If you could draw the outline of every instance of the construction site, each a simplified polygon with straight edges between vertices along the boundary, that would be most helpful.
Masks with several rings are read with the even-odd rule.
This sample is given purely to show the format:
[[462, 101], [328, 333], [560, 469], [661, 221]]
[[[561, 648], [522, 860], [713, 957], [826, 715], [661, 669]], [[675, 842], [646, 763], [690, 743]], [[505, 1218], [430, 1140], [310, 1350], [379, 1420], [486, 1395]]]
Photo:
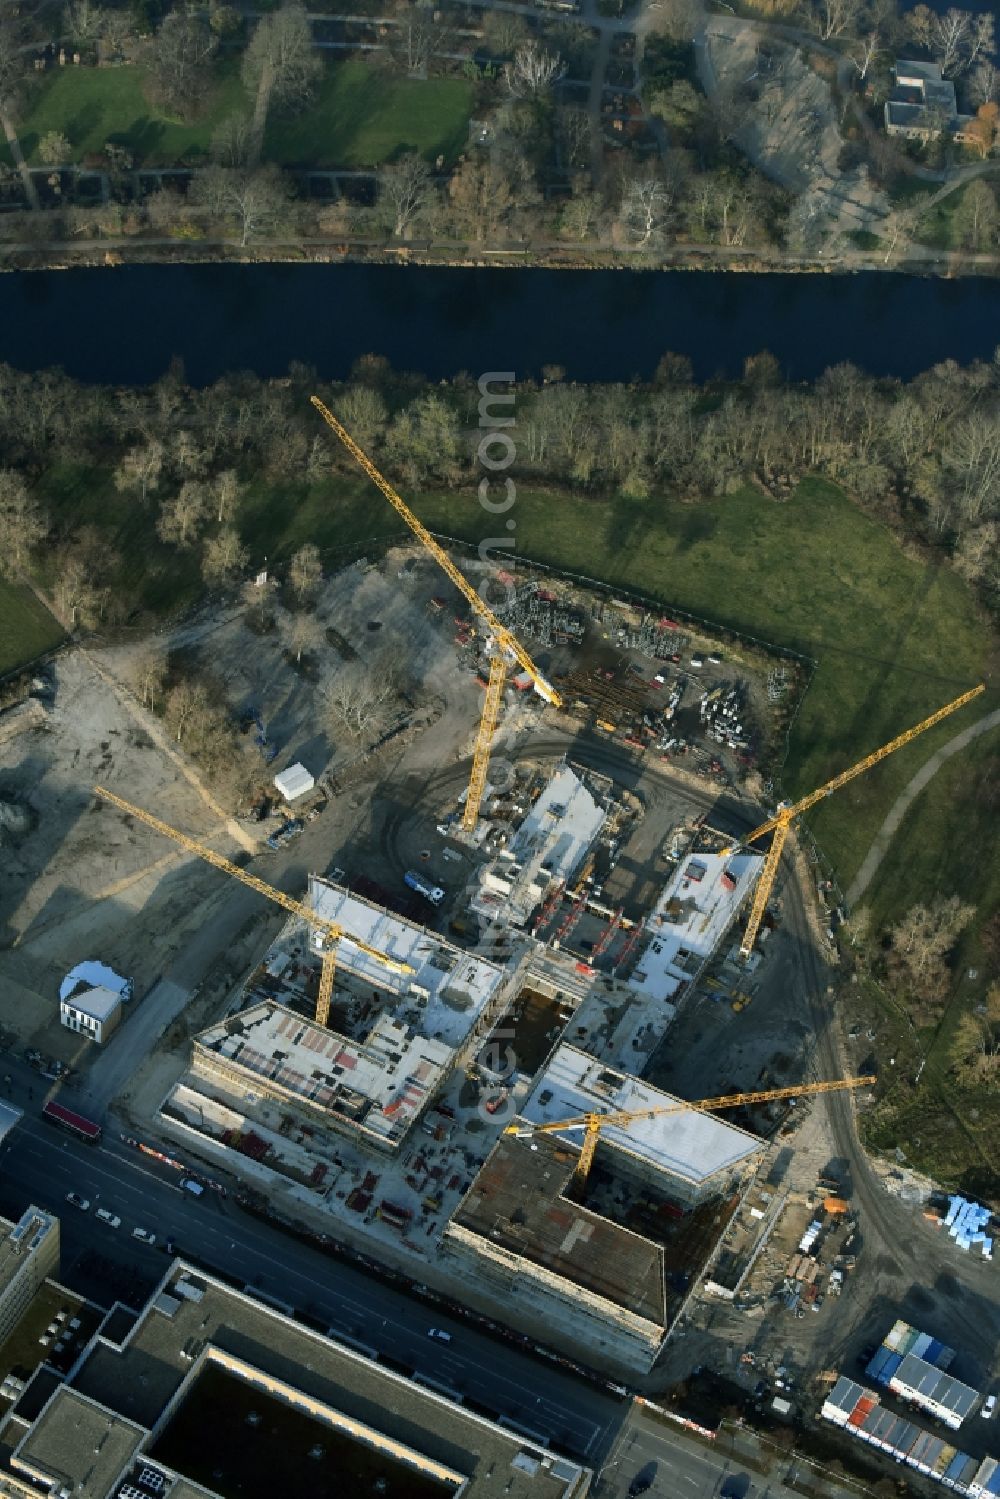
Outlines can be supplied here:
[[[0, 874], [1, 913], [14, 941], [0, 968], [24, 1004], [8, 1043], [52, 1058], [71, 1107], [118, 1116], [229, 1189], [255, 1211], [306, 1224], [493, 1320], [624, 1380], [670, 1370], [674, 1333], [712, 1343], [712, 1316], [731, 1318], [741, 1344], [805, 1342], [852, 1296], [860, 1254], [849, 1188], [822, 1182], [832, 1149], [822, 1095], [842, 1090], [862, 1109], [876, 1082], [873, 1067], [816, 1068], [808, 1019], [787, 980], [783, 848], [800, 813], [975, 696], [967, 693], [797, 803], [762, 815], [749, 788], [801, 686], [799, 666], [632, 603], [530, 574], [502, 574], [506, 603], [494, 613], [475, 592], [475, 570], [441, 549], [358, 449], [354, 455], [411, 528], [415, 541], [331, 576], [315, 606], [330, 645], [308, 673], [291, 673], [282, 640], [248, 636], [244, 610], [213, 611], [177, 629], [176, 648], [211, 655], [234, 712], [255, 726], [272, 791], [251, 818], [227, 815], [129, 688], [130, 646], [66, 656], [54, 671], [44, 730], [2, 745], [0, 800], [26, 807], [34, 838], [10, 839], [18, 884]], [[58, 988], [66, 973], [94, 958], [134, 978], [134, 996], [98, 1060], [92, 1040], [59, 1026]], [[402, 663], [375, 743], [332, 733], [319, 705], [349, 663], [373, 675], [390, 653]]]

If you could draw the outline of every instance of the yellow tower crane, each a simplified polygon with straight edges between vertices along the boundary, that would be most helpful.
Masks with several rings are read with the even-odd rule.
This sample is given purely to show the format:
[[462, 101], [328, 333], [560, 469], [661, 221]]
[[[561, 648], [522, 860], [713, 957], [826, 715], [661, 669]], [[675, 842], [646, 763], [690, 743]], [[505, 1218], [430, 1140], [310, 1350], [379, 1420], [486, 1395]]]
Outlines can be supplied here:
[[745, 960], [751, 955], [756, 938], [777, 873], [783, 849], [794, 819], [919, 736], [924, 732], [983, 693], [986, 685], [980, 684], [954, 700], [797, 802], [780, 806], [774, 816], [763, 823], [742, 840], [742, 845], [749, 844], [769, 833], [773, 835], [762, 872], [757, 884], [749, 918], [740, 949], [740, 956]]
[[581, 1186], [587, 1179], [602, 1130], [609, 1126], [625, 1128], [638, 1121], [656, 1118], [672, 1113], [690, 1110], [706, 1113], [756, 1103], [808, 1096], [874, 1084], [878, 1079], [873, 1075], [817, 1082], [770, 1090], [739, 1093], [692, 1102], [679, 1101], [644, 1109], [622, 1110], [604, 1113], [589, 1112], [563, 1120], [537, 1123], [519, 1120], [507, 1127], [503, 1133], [527, 1140], [538, 1134], [559, 1134], [571, 1131], [584, 1131], [584, 1141], [574, 1172], [574, 1182]]
[[535, 689], [546, 702], [557, 707], [563, 703], [560, 695], [544, 677], [520, 642], [499, 620], [461, 572], [338, 420], [317, 397], [313, 395], [311, 402], [347, 450], [382, 493], [484, 623], [492, 637], [494, 649], [475, 749], [469, 787], [463, 817], [463, 826], [469, 833], [475, 829], [486, 781], [492, 739], [498, 722], [508, 659], [513, 658], [530, 677]]
[[96, 795], [179, 845], [305, 921], [320, 932], [325, 940], [322, 956], [321, 974], [315, 1016], [317, 1025], [326, 1026], [328, 1022], [336, 963], [336, 944], [345, 936], [358, 949], [391, 971], [403, 974], [416, 971], [409, 963], [393, 958], [349, 933], [340, 925], [320, 916], [309, 907], [234, 864], [229, 860], [140, 808], [100, 786], [93, 788]]

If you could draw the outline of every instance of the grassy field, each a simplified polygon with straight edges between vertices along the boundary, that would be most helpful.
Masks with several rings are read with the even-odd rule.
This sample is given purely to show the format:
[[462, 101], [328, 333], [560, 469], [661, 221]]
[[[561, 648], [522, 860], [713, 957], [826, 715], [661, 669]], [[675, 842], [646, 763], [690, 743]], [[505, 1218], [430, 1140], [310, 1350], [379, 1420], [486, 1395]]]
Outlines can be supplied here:
[[190, 125], [168, 117], [151, 103], [147, 94], [148, 73], [142, 66], [116, 68], [67, 68], [49, 73], [19, 125], [20, 140], [27, 159], [36, 165], [38, 140], [48, 132], [62, 132], [70, 142], [74, 161], [101, 152], [108, 141], [126, 147], [132, 152], [137, 165], [171, 165], [181, 161], [193, 163], [207, 157], [212, 134], [224, 117], [249, 105], [235, 66], [224, 69], [203, 114]]
[[[599, 501], [519, 489], [514, 512], [518, 553], [641, 591], [678, 607], [817, 658], [817, 669], [792, 734], [783, 790], [801, 795], [982, 678], [991, 641], [967, 589], [949, 569], [906, 559], [888, 531], [865, 517], [835, 485], [809, 480], [787, 504], [778, 504], [750, 489], [696, 508], [660, 498], [641, 503]], [[313, 538], [324, 548], [399, 529], [376, 492], [351, 480], [338, 480], [334, 486], [253, 494], [242, 524], [253, 544], [275, 556]], [[993, 705], [992, 695], [904, 749], [821, 809], [810, 821], [845, 885], [856, 870], [893, 798], [934, 747]], [[422, 496], [415, 502], [422, 519], [441, 530], [479, 543], [490, 528], [470, 484], [468, 493]]]
[[[397, 80], [360, 62], [345, 62], [326, 68], [309, 108], [296, 115], [273, 115], [265, 136], [264, 157], [283, 165], [356, 168], [372, 167], [406, 150], [418, 151], [431, 160], [440, 154], [453, 161], [466, 141], [473, 85], [462, 79]], [[201, 116], [189, 124], [171, 118], [150, 102], [147, 70], [139, 66], [115, 68], [67, 68], [51, 72], [40, 84], [18, 128], [23, 151], [31, 164], [38, 164], [37, 145], [46, 132], [60, 132], [69, 140], [75, 162], [101, 152], [109, 141], [129, 148], [137, 165], [166, 166], [182, 163], [195, 165], [207, 158], [212, 135], [225, 117], [251, 107], [234, 61], [219, 69], [218, 81]], [[10, 160], [5, 143], [0, 158]]]
[[356, 168], [371, 168], [405, 151], [416, 151], [432, 161], [440, 153], [451, 163], [466, 143], [473, 91], [471, 82], [461, 79], [433, 79], [425, 81], [395, 78], [364, 63], [349, 60], [327, 69], [308, 111], [289, 116], [277, 115], [269, 121], [265, 137], [264, 156], [283, 165]]
[[0, 581], [0, 675], [57, 646], [65, 636], [61, 626], [28, 588]]

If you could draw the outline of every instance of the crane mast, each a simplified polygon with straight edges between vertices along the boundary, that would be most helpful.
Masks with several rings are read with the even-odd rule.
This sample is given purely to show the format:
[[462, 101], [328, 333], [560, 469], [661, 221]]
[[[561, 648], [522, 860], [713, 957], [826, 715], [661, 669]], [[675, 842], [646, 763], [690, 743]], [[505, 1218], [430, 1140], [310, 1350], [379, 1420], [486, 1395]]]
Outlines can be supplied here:
[[757, 885], [739, 955], [745, 960], [752, 954], [755, 942], [777, 874], [781, 856], [795, 818], [858, 777], [985, 692], [985, 684], [979, 684], [935, 712], [793, 804], [779, 808], [775, 815], [760, 825], [742, 841], [749, 844], [769, 833], [774, 835]]
[[324, 1026], [328, 1024], [336, 963], [336, 944], [345, 935], [353, 945], [391, 971], [403, 974], [415, 972], [413, 965], [394, 958], [347, 932], [342, 926], [321, 916], [306, 905], [281, 891], [153, 815], [100, 786], [95, 786], [93, 791], [105, 801], [176, 843], [185, 850], [232, 877], [320, 931], [325, 939], [315, 1017], [317, 1024]]
[[750, 1104], [816, 1095], [874, 1084], [878, 1080], [873, 1074], [856, 1077], [821, 1081], [762, 1091], [737, 1093], [693, 1102], [680, 1101], [645, 1109], [621, 1110], [604, 1113], [592, 1111], [563, 1120], [534, 1123], [522, 1120], [508, 1126], [503, 1133], [529, 1139], [536, 1134], [558, 1134], [580, 1130], [585, 1132], [582, 1148], [573, 1174], [575, 1183], [581, 1184], [587, 1179], [602, 1129], [608, 1126], [625, 1128], [637, 1121], [662, 1117], [668, 1114], [690, 1110], [706, 1113]]
[[562, 697], [542, 674], [528, 653], [510, 630], [505, 627], [398, 493], [338, 420], [318, 397], [312, 395], [311, 402], [335, 435], [388, 501], [486, 626], [493, 639], [496, 654], [490, 659], [490, 674], [475, 749], [470, 783], [463, 814], [463, 826], [468, 833], [475, 829], [486, 781], [491, 744], [499, 716], [503, 685], [506, 674], [505, 657], [513, 657], [530, 678], [535, 689], [546, 702], [555, 707], [562, 706]]

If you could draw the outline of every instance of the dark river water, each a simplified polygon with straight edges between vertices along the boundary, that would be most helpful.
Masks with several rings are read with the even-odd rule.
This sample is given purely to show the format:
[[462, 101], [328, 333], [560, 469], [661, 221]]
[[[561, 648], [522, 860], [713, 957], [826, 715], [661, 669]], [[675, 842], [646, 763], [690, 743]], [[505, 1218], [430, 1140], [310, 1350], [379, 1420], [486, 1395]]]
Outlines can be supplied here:
[[877, 374], [907, 377], [945, 358], [991, 358], [1000, 340], [1000, 281], [921, 279], [892, 274], [826, 275], [762, 275], [729, 273], [497, 270], [340, 265], [155, 267], [0, 274], [0, 360], [25, 369], [59, 365], [81, 380], [140, 384], [156, 379], [177, 356], [191, 384], [204, 385], [228, 370], [249, 369], [263, 376], [284, 374], [292, 360], [313, 366], [323, 378], [344, 377], [359, 356], [371, 352], [434, 378], [511, 369], [519, 379], [537, 375], [545, 364], [561, 364], [569, 377], [585, 381], [650, 376], [666, 350], [689, 355], [699, 378], [738, 373], [746, 356], [768, 348], [792, 379], [809, 379], [830, 365], [848, 359]]

